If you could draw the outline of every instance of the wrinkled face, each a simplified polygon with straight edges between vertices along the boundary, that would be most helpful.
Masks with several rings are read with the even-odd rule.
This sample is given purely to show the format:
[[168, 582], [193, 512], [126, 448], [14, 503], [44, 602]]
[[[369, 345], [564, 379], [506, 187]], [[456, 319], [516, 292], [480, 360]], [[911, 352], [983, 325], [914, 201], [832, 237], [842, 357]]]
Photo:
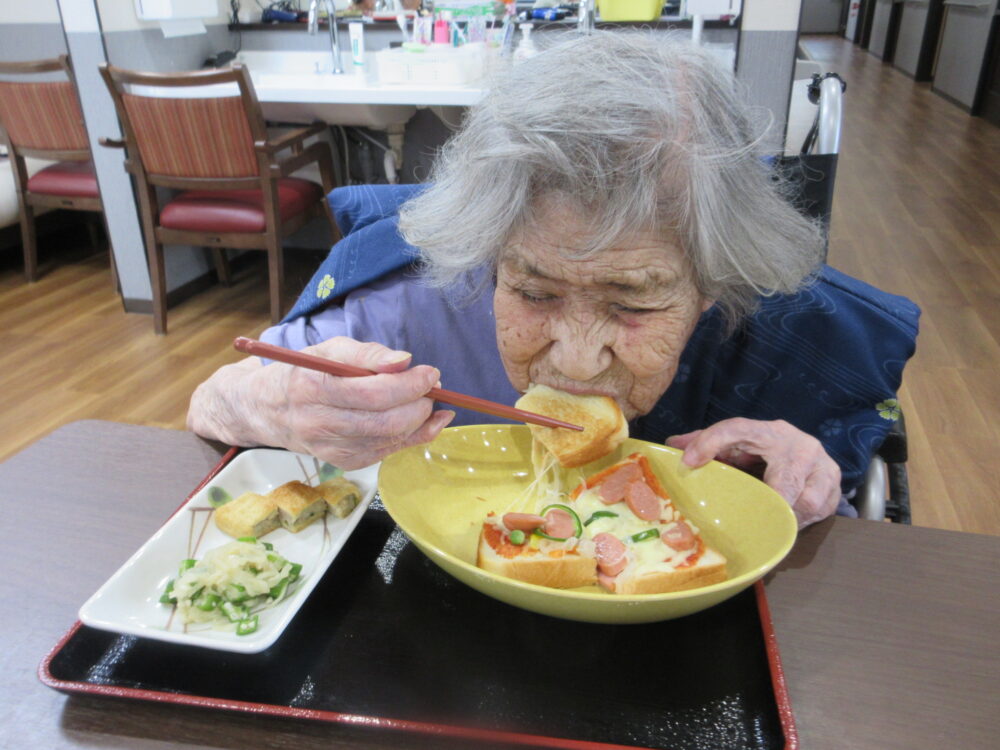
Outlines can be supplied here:
[[532, 382], [575, 393], [608, 395], [614, 397], [628, 419], [648, 413], [673, 380], [681, 353], [702, 311], [711, 304], [697, 290], [689, 263], [675, 238], [638, 234], [585, 260], [570, 260], [565, 256], [583, 245], [581, 232], [574, 229], [571, 212], [550, 210], [543, 228], [526, 234], [509, 245], [499, 264], [494, 302], [499, 350], [507, 373], [514, 387], [523, 392]]

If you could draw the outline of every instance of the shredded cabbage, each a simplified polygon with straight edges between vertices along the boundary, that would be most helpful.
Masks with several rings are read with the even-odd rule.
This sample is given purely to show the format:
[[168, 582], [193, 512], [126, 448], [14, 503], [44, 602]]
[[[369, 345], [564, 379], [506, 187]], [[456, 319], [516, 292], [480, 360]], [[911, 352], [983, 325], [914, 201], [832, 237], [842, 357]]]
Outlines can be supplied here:
[[271, 544], [248, 537], [211, 550], [199, 561], [183, 561], [179, 578], [168, 583], [166, 591], [159, 601], [176, 605], [178, 614], [184, 623], [208, 623], [218, 628], [228, 628], [235, 625], [237, 634], [244, 635], [253, 632], [257, 626], [257, 612], [275, 605], [287, 596], [289, 588], [300, 576], [301, 566], [285, 559], [273, 549]]

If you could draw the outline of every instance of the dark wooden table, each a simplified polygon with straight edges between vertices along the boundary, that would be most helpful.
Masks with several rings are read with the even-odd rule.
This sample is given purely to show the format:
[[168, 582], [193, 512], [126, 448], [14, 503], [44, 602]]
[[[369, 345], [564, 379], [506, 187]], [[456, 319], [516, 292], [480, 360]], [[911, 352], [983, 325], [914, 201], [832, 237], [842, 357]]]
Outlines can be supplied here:
[[[224, 448], [184, 432], [85, 420], [64, 426], [0, 465], [0, 498], [8, 544], [3, 553], [0, 676], [0, 747], [230, 748], [445, 747], [450, 743], [407, 734], [120, 699], [63, 694], [41, 685], [36, 674], [39, 663], [76, 619], [77, 609], [159, 526], [217, 461]], [[787, 560], [767, 580], [767, 589], [802, 749], [996, 748], [1000, 700], [1000, 538], [834, 518], [805, 531]]]

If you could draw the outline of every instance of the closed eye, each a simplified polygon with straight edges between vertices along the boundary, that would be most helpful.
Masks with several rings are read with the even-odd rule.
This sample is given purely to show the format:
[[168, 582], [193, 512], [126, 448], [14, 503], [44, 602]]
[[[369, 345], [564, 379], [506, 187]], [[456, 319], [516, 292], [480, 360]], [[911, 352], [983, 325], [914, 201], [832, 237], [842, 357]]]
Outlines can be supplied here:
[[613, 304], [612, 308], [616, 313], [629, 314], [646, 314], [660, 311], [660, 308], [650, 308], [632, 307], [625, 305], [617, 304]]
[[550, 301], [556, 298], [555, 295], [541, 292], [535, 292], [524, 290], [518, 290], [519, 295], [526, 301], [532, 303], [540, 303]]

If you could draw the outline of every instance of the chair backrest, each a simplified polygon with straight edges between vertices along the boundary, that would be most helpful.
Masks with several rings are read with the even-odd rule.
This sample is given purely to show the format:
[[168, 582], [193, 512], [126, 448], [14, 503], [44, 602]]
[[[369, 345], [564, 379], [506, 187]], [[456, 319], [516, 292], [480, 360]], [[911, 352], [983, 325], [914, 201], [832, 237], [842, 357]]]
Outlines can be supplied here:
[[[68, 57], [64, 55], [58, 58], [28, 62], [0, 63], [0, 75], [16, 75], [19, 80], [0, 80], [0, 133], [15, 155], [67, 160], [86, 160], [90, 158], [89, 143]], [[53, 71], [62, 71], [68, 80], [48, 80]], [[31, 77], [43, 78], [47, 80], [22, 80]]]
[[[226, 70], [168, 74], [143, 73], [125, 70], [104, 64], [100, 69], [111, 93], [123, 128], [131, 169], [152, 184], [174, 187], [235, 187], [242, 183], [259, 183], [266, 163], [255, 148], [255, 143], [266, 141], [266, 129], [248, 71], [240, 64]], [[236, 95], [219, 95], [227, 85], [236, 90]]]

